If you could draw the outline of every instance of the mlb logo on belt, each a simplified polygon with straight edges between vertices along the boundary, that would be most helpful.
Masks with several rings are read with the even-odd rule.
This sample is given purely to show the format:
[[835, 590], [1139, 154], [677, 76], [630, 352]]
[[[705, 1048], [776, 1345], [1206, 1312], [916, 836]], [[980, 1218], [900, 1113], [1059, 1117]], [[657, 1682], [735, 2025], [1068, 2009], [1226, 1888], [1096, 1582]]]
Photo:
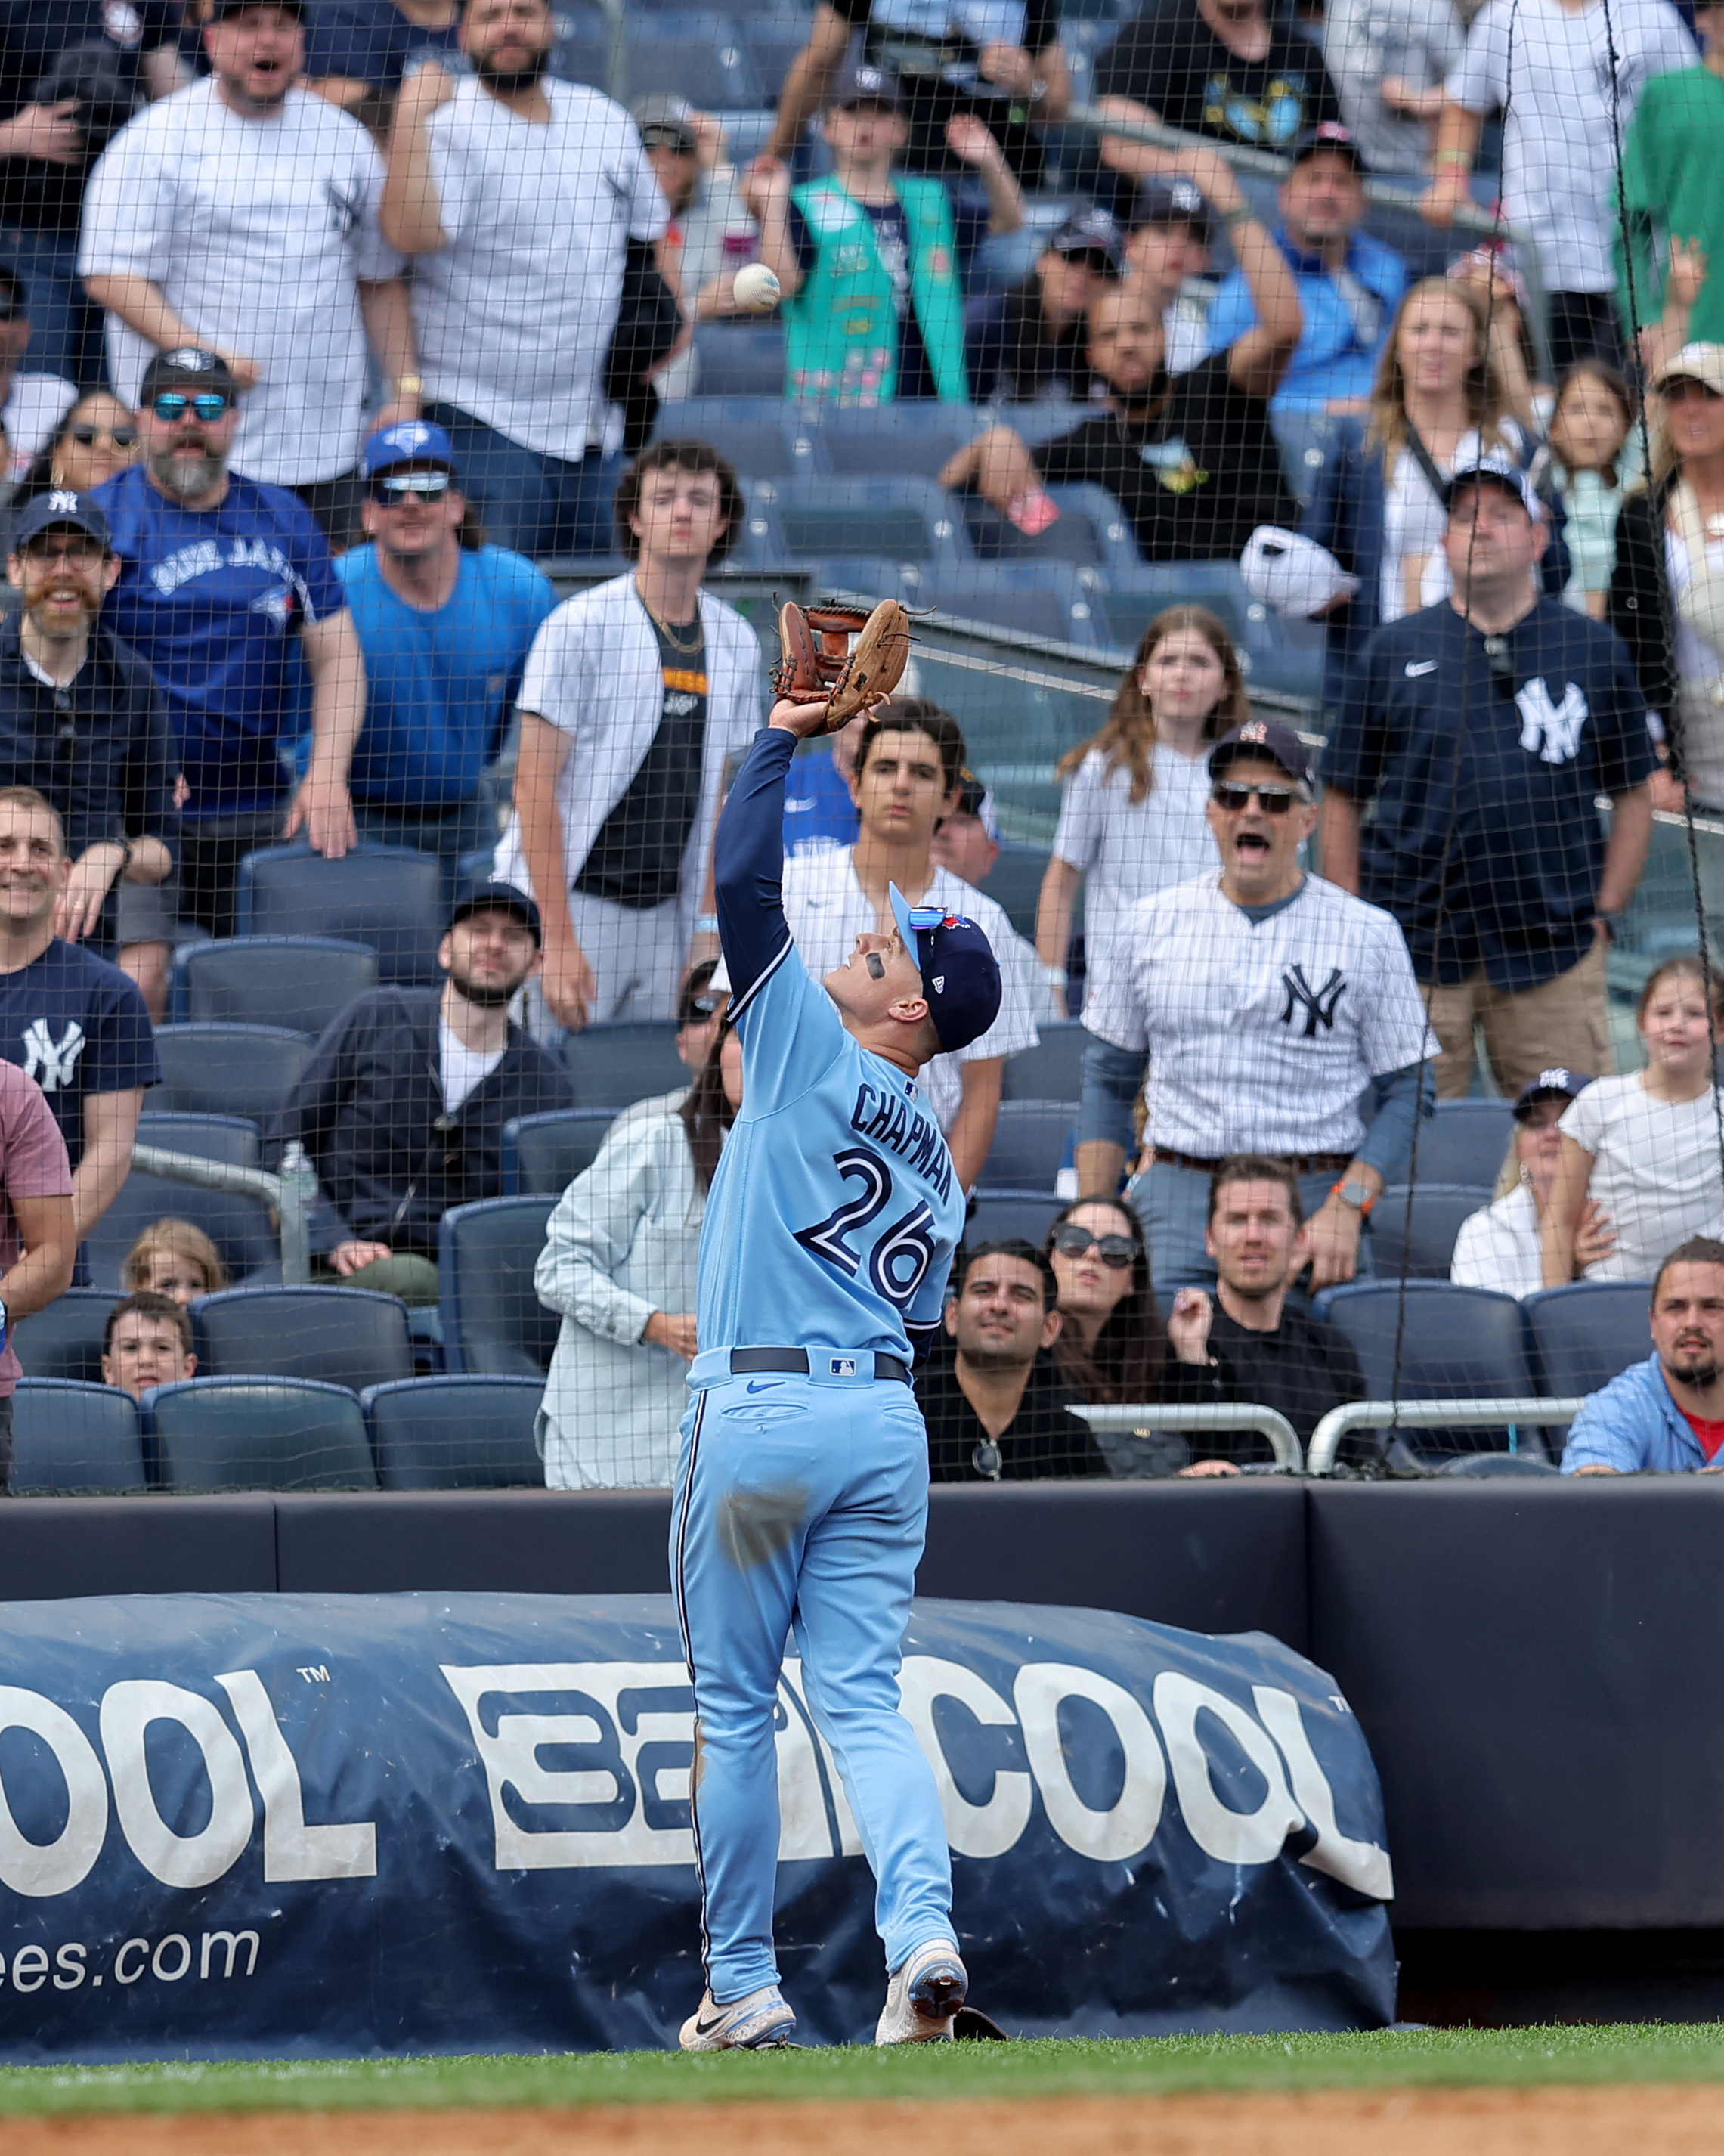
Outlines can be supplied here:
[[853, 1358], [834, 1356], [829, 1358], [829, 1373], [835, 1377], [853, 1378], [857, 1374], [858, 1366], [856, 1359]]

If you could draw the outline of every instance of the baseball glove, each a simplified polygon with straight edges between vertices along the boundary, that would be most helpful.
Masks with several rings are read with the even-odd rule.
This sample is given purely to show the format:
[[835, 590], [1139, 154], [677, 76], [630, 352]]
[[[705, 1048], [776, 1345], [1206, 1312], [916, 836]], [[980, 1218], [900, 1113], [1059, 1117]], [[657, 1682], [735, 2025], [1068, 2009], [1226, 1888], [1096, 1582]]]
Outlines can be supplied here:
[[793, 602], [784, 603], [778, 611], [781, 660], [772, 677], [777, 696], [797, 703], [829, 702], [829, 716], [823, 732], [831, 732], [890, 696], [903, 676], [910, 650], [909, 618], [901, 604], [889, 598], [869, 611], [843, 604], [815, 603], [805, 608]]

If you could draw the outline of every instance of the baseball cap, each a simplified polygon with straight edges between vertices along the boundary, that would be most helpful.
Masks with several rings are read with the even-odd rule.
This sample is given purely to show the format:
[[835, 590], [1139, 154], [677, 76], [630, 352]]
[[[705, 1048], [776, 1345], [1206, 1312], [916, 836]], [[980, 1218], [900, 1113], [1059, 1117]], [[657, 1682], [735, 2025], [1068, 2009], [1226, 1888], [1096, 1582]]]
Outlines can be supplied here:
[[1591, 1077], [1557, 1065], [1541, 1071], [1517, 1096], [1511, 1110], [1512, 1117], [1516, 1121], [1524, 1121], [1534, 1106], [1544, 1101], [1557, 1098], [1572, 1101], [1593, 1082]]
[[18, 552], [44, 530], [58, 526], [68, 526], [82, 531], [106, 549], [110, 547], [109, 525], [104, 511], [90, 495], [62, 489], [53, 489], [29, 499], [16, 515], [11, 550]]
[[863, 62], [842, 67], [834, 80], [826, 99], [827, 110], [840, 109], [854, 104], [875, 103], [897, 112], [901, 107], [901, 94], [898, 78], [891, 70]]
[[1142, 182], [1133, 209], [1131, 223], [1134, 230], [1143, 226], [1186, 224], [1207, 244], [1213, 239], [1214, 221], [1201, 191], [1190, 180], [1182, 177], [1151, 177]]
[[536, 946], [542, 947], [542, 932], [539, 911], [534, 901], [513, 885], [495, 878], [479, 884], [453, 909], [449, 923], [450, 929], [476, 913], [496, 909], [511, 912], [528, 928]]
[[[1491, 483], [1515, 497], [1535, 521], [1542, 519], [1544, 510], [1527, 475], [1509, 459], [1495, 453], [1458, 461], [1444, 493], [1444, 506], [1451, 511], [1456, 494], [1465, 485]], [[1720, 348], [1721, 358], [1724, 358], [1724, 347]]]
[[367, 480], [404, 464], [436, 464], [453, 474], [457, 470], [449, 435], [443, 427], [419, 420], [402, 421], [372, 434], [362, 447], [361, 474]]
[[238, 382], [227, 361], [209, 349], [181, 346], [157, 352], [146, 366], [139, 390], [139, 403], [148, 403], [161, 392], [181, 388], [193, 392], [217, 392], [234, 398], [239, 393]]
[[988, 838], [996, 844], [1001, 843], [994, 795], [967, 766], [961, 769], [957, 813], [976, 819], [982, 825]]
[[1309, 752], [1296, 732], [1275, 721], [1253, 718], [1223, 736], [1213, 747], [1207, 762], [1210, 778], [1219, 779], [1234, 761], [1243, 757], [1265, 757], [1275, 762], [1299, 784], [1309, 788], [1314, 781]]
[[1352, 132], [1339, 122], [1324, 122], [1307, 130], [1296, 138], [1290, 151], [1290, 162], [1296, 167], [1311, 156], [1329, 151], [1348, 158], [1356, 172], [1362, 173], [1368, 169]]
[[644, 146], [667, 147], [683, 154], [694, 154], [698, 146], [698, 136], [692, 121], [692, 109], [685, 100], [673, 95], [658, 94], [640, 98], [630, 108]]
[[916, 957], [937, 1036], [943, 1051], [954, 1053], [983, 1036], [994, 1023], [1002, 998], [999, 965], [984, 933], [976, 923], [936, 906], [911, 906], [895, 883], [888, 891], [896, 922], [907, 950]]
[[1711, 342], [1691, 342], [1684, 346], [1663, 367], [1652, 386], [1661, 392], [1670, 382], [1683, 378], [1697, 380], [1716, 394], [1724, 395], [1724, 344]]
[[1101, 255], [1111, 275], [1119, 276], [1123, 266], [1123, 248], [1120, 229], [1114, 218], [1105, 210], [1092, 208], [1071, 215], [1054, 233], [1048, 244], [1049, 250], [1069, 259], [1090, 254]]
[[1252, 597], [1286, 617], [1309, 619], [1339, 597], [1352, 595], [1359, 588], [1360, 578], [1344, 571], [1334, 554], [1307, 537], [1281, 527], [1260, 526], [1253, 531], [1240, 557], [1241, 572]]
[[252, 7], [279, 7], [303, 22], [306, 13], [305, 0], [214, 0], [210, 19], [219, 21]]

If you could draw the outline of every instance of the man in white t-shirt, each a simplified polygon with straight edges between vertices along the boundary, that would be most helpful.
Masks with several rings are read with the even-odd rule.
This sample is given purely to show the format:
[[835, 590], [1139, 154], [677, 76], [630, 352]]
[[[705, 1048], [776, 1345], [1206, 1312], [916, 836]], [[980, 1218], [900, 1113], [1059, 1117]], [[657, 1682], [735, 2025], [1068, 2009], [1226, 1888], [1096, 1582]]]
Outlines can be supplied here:
[[1470, 199], [1472, 163], [1485, 117], [1501, 107], [1505, 130], [1501, 190], [1506, 218], [1532, 237], [1549, 299], [1552, 362], [1557, 374], [1578, 357], [1621, 358], [1614, 312], [1614, 183], [1620, 153], [1639, 93], [1653, 75], [1694, 65], [1697, 55], [1691, 37], [1670, 0], [1491, 0], [1472, 23], [1461, 59], [1449, 77], [1424, 211], [1433, 224], [1448, 225], [1456, 206]]
[[547, 0], [467, 0], [459, 37], [474, 73], [458, 83], [430, 62], [403, 84], [393, 128], [382, 227], [395, 246], [414, 258], [413, 314], [431, 418], [447, 429], [491, 540], [531, 557], [608, 550], [610, 502], [621, 475], [622, 408], [608, 403], [603, 378], [631, 249], [656, 248], [669, 223], [668, 207], [632, 118], [598, 91], [545, 77], [556, 28]]
[[991, 1029], [962, 1050], [935, 1057], [923, 1070], [921, 1082], [947, 1139], [957, 1180], [965, 1190], [977, 1184], [993, 1138], [1000, 1097], [1004, 1058], [1038, 1043], [1028, 970], [1012, 958], [1015, 936], [1001, 907], [931, 859], [931, 845], [937, 824], [960, 803], [966, 752], [962, 732], [951, 715], [922, 697], [899, 697], [862, 721], [852, 785], [861, 828], [855, 846], [829, 848], [795, 856], [786, 863], [782, 891], [786, 917], [802, 961], [817, 982], [844, 963], [859, 934], [872, 932], [891, 916], [888, 890], [895, 884], [912, 906], [936, 904], [977, 922], [998, 959], [1003, 996]]
[[[1083, 1021], [1094, 1039], [1086, 1052], [1076, 1160], [1080, 1192], [1113, 1196], [1124, 1164], [1137, 1091], [1144, 1089], [1150, 1163], [1132, 1187], [1157, 1288], [1214, 1285], [1217, 1267], [1204, 1247], [1210, 1179], [1224, 1159], [1244, 1152], [1285, 1161], [1296, 1173], [1309, 1227], [1316, 1289], [1353, 1277], [1365, 1216], [1403, 1165], [1415, 1116], [1433, 1091], [1425, 1065], [1434, 1046], [1405, 941], [1393, 917], [1303, 870], [1298, 849], [1316, 824], [1310, 755], [1296, 734], [1274, 722], [1254, 719], [1225, 734], [1210, 753], [1210, 822], [1223, 867], [1138, 901], [1090, 964]], [[1358, 1106], [1367, 1092], [1378, 1097], [1368, 1129]]]
[[122, 399], [134, 404], [145, 368], [157, 350], [198, 346], [219, 352], [246, 397], [231, 465], [244, 478], [294, 489], [338, 544], [356, 532], [361, 485], [357, 476], [367, 341], [393, 391], [374, 426], [417, 417], [418, 380], [401, 265], [378, 229], [382, 164], [365, 128], [325, 99], [293, 86], [304, 65], [303, 0], [218, 0], [203, 33], [212, 76], [151, 106], [117, 134], [95, 167], [85, 198], [79, 267], [92, 300], [108, 310], [109, 369]]

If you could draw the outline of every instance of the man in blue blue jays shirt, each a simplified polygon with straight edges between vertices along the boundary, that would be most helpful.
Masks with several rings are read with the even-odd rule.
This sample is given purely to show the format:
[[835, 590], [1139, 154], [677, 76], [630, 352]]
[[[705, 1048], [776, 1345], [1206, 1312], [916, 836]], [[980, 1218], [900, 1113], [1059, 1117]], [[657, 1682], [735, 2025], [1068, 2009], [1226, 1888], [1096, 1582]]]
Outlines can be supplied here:
[[787, 1634], [794, 1625], [808, 1707], [834, 1753], [874, 1874], [889, 1983], [876, 2043], [948, 2038], [968, 1984], [952, 1926], [950, 1857], [934, 1776], [900, 1709], [896, 1677], [925, 1528], [929, 1469], [926, 1430], [910, 1384], [911, 1338], [933, 1339], [966, 1206], [938, 1122], [916, 1081], [929, 1059], [977, 1040], [995, 1020], [1000, 968], [975, 924], [891, 895], [895, 930], [861, 933], [847, 960], [816, 983], [795, 953], [782, 903], [783, 786], [797, 740], [824, 725], [826, 706], [779, 703], [751, 747], [717, 827], [716, 904], [743, 1063], [743, 1100], [713, 1181], [700, 1238], [696, 1354], [672, 1508], [672, 1581], [698, 1709], [692, 1808], [707, 1990], [680, 2035], [685, 2049], [757, 2048], [789, 2041], [796, 2016], [780, 1993], [772, 1933], [779, 1828], [775, 1717]]
[[364, 544], [340, 557], [336, 564], [364, 657], [367, 716], [348, 780], [362, 838], [441, 855], [451, 872], [459, 856], [495, 839], [480, 787], [481, 772], [496, 758], [535, 633], [558, 603], [550, 582], [522, 555], [482, 542], [467, 511], [449, 438], [444, 429], [415, 419], [374, 433], [362, 449]]
[[[1276, 238], [1296, 278], [1304, 324], [1298, 345], [1270, 403], [1271, 413], [1316, 413], [1356, 405], [1370, 396], [1378, 357], [1407, 285], [1401, 257], [1361, 230], [1366, 213], [1363, 161], [1348, 130], [1331, 121], [1308, 131], [1295, 146], [1293, 168], [1278, 193], [1283, 221]], [[1237, 268], [1224, 280], [1208, 313], [1209, 352], [1224, 351], [1254, 326], [1256, 316], [1249, 290]]]
[[1650, 1325], [1654, 1352], [1591, 1396], [1571, 1427], [1561, 1465], [1565, 1475], [1593, 1475], [1639, 1472], [1724, 1472], [1724, 1244], [1706, 1236], [1687, 1240], [1666, 1256], [1652, 1286]]
[[[364, 718], [364, 670], [358, 644], [321, 528], [293, 491], [231, 475], [227, 466], [238, 426], [238, 386], [225, 359], [189, 346], [156, 354], [143, 374], [137, 418], [145, 459], [96, 489], [122, 572], [105, 607], [105, 624], [144, 659], [164, 694], [189, 795], [183, 806], [179, 851], [182, 911], [218, 937], [233, 932], [233, 885], [243, 855], [304, 829], [314, 850], [337, 858], [355, 843], [347, 772]], [[313, 745], [308, 772], [291, 800], [281, 748], [297, 730], [297, 686], [291, 662], [295, 636], [310, 679]]]

